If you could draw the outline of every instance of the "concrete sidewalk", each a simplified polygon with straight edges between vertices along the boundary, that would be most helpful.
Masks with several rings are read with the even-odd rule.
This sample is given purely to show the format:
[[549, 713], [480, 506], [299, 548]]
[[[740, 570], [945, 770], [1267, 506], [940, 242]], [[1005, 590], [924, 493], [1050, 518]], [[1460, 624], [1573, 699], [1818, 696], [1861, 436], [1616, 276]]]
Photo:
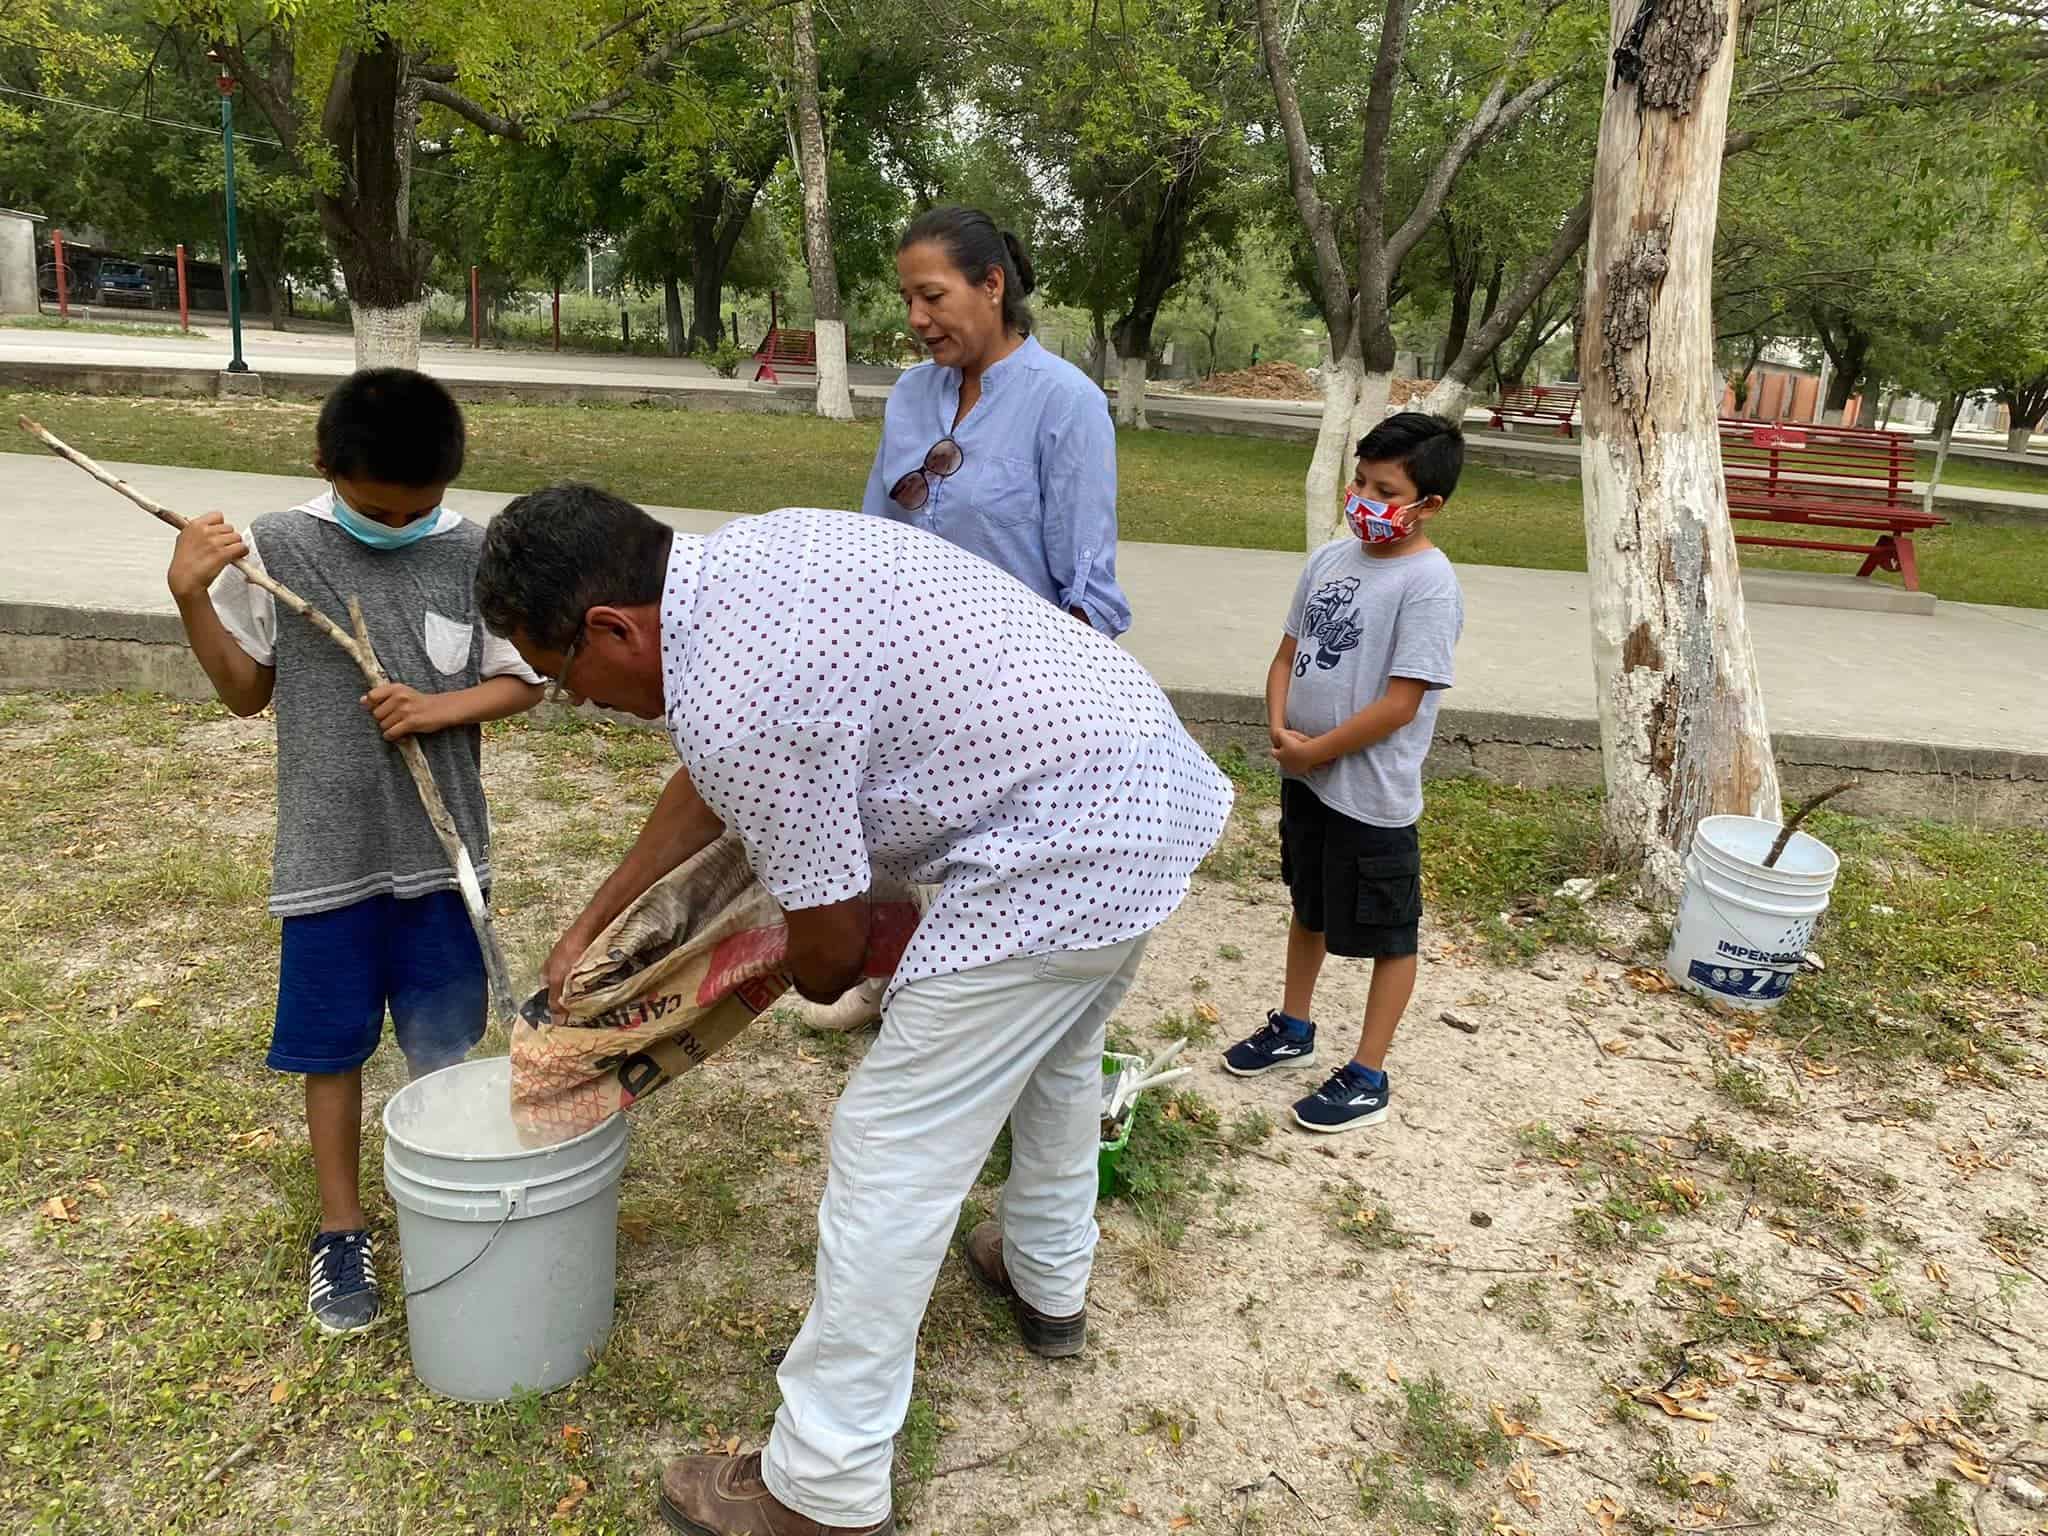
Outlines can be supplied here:
[[[2048, 825], [2048, 611], [1942, 603], [1931, 617], [1750, 603], [1748, 613], [1784, 774], [1791, 784], [1862, 774], [1865, 809]], [[206, 686], [185, 654], [164, 579], [170, 531], [55, 457], [0, 453], [0, 533], [10, 554], [0, 572], [0, 687], [151, 687], [190, 695]], [[1458, 656], [1459, 684], [1447, 698], [1433, 772], [1478, 772], [1518, 782], [1598, 782], [1597, 719], [1588, 646], [1586, 579], [1581, 573], [1461, 566], [1468, 620]], [[1209, 736], [1263, 749], [1263, 679], [1302, 558], [1284, 552], [1125, 543], [1119, 565], [1138, 619], [1126, 643], [1173, 694], [1185, 717]], [[291, 506], [321, 488], [318, 480], [142, 465], [112, 465], [140, 489], [186, 514], [218, 509], [243, 526], [259, 513]], [[705, 533], [728, 519], [720, 511], [650, 508], [677, 528]], [[485, 521], [510, 499], [503, 494], [454, 490], [449, 503]]]

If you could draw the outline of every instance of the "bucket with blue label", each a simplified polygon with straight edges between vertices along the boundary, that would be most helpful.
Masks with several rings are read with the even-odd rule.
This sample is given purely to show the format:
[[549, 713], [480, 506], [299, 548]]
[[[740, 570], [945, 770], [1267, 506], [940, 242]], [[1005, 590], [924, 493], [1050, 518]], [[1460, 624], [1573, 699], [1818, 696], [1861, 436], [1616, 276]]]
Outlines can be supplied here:
[[1726, 815], [1705, 818], [1698, 824], [1685, 865], [1684, 889], [1666, 960], [1666, 971], [1681, 988], [1729, 1007], [1762, 1012], [1781, 1002], [1804, 963], [1818, 919], [1826, 911], [1840, 862], [1831, 848], [1803, 832], [1794, 832], [1774, 866], [1763, 864], [1781, 826], [1759, 818]]

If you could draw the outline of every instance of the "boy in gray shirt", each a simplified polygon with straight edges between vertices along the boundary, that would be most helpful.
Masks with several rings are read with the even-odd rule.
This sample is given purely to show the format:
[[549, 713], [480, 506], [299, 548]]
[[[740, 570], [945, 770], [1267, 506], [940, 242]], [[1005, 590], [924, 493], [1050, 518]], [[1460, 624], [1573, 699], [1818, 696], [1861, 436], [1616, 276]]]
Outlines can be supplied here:
[[1307, 1130], [1332, 1133], [1384, 1120], [1391, 1096], [1384, 1060], [1416, 980], [1421, 890], [1417, 822], [1422, 811], [1421, 768], [1433, 736], [1440, 690], [1453, 684], [1453, 652], [1463, 623], [1462, 597], [1452, 566], [1423, 530], [1454, 490], [1462, 467], [1463, 437], [1456, 425], [1412, 411], [1389, 417], [1361, 440], [1345, 513], [1352, 534], [1315, 551], [1307, 560], [1266, 685], [1272, 755], [1282, 772], [1281, 865], [1293, 904], [1282, 1005], [1257, 1032], [1225, 1053], [1226, 1069], [1245, 1077], [1313, 1059], [1312, 993], [1326, 955], [1371, 959], [1373, 968], [1359, 1047], [1322, 1088], [1293, 1105], [1294, 1119]]
[[[488, 819], [480, 781], [480, 723], [526, 710], [541, 696], [538, 676], [478, 621], [472, 590], [483, 530], [441, 504], [464, 459], [465, 431], [458, 405], [436, 381], [405, 369], [354, 373], [329, 395], [318, 418], [316, 467], [332, 489], [301, 506], [255, 519], [245, 541], [217, 512], [196, 519], [179, 535], [167, 577], [193, 650], [224, 705], [243, 717], [276, 705], [278, 817], [270, 913], [283, 920], [278, 1004], [268, 1065], [304, 1077], [307, 1121], [322, 1214], [309, 1257], [309, 1311], [328, 1334], [368, 1328], [381, 1312], [369, 1236], [358, 1188], [362, 1066], [378, 1046], [388, 1005], [399, 1044], [415, 1077], [461, 1060], [484, 1032], [488, 996], [480, 952], [449, 866], [394, 742], [416, 735], [484, 885], [489, 886]], [[359, 597], [373, 646], [393, 681], [367, 692], [356, 665], [307, 622], [277, 616], [273, 599], [228, 566], [244, 557], [349, 629], [348, 598]]]

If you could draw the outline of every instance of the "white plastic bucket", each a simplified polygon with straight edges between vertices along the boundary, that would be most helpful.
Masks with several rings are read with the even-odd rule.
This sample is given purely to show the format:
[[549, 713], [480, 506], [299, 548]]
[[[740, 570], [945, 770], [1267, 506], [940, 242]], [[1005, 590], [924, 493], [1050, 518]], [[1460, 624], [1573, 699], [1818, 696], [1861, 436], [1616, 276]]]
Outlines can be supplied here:
[[1684, 890], [1665, 963], [1668, 975], [1685, 990], [1734, 1008], [1763, 1011], [1781, 1002], [1809, 947], [1815, 923], [1827, 907], [1840, 863], [1832, 849], [1803, 832], [1794, 832], [1775, 867], [1762, 864], [1781, 829], [1780, 824], [1746, 816], [1720, 815], [1699, 821], [1685, 865]]
[[626, 1157], [627, 1120], [618, 1114], [577, 1138], [542, 1147], [524, 1146], [509, 1114], [509, 1059], [500, 1057], [463, 1062], [417, 1080], [395, 1094], [384, 1109], [386, 1187], [396, 1204], [410, 1346], [415, 1374], [432, 1390], [463, 1401], [495, 1403], [524, 1390], [549, 1391], [579, 1376], [605, 1347], [613, 1324], [619, 1183]]

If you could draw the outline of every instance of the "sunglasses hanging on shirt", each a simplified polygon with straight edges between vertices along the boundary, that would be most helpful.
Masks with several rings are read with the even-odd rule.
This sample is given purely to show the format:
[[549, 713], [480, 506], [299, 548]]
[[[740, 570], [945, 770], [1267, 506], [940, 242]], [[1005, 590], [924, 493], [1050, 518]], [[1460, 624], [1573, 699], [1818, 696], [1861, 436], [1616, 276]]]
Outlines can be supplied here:
[[890, 500], [908, 512], [919, 510], [929, 502], [932, 485], [955, 474], [964, 462], [964, 452], [951, 435], [941, 439], [929, 449], [922, 465], [899, 479], [890, 492]]

